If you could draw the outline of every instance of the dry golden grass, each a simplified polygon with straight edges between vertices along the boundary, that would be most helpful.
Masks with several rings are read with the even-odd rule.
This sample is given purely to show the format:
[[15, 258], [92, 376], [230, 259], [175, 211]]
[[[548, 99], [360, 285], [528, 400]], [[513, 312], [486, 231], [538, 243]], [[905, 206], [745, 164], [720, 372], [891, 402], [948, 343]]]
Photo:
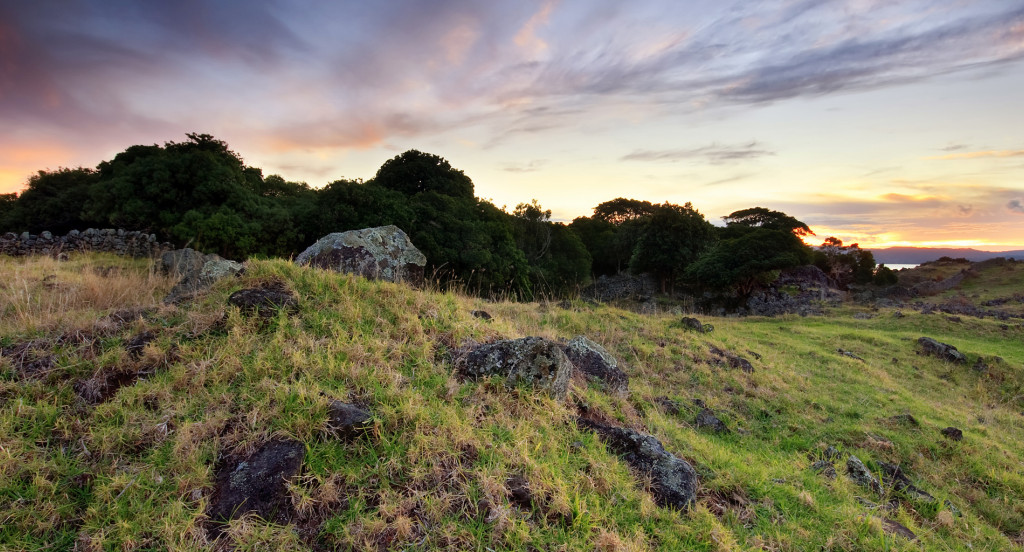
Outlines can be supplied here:
[[29, 334], [40, 330], [73, 329], [91, 325], [99, 317], [113, 310], [155, 305], [173, 284], [173, 280], [158, 273], [153, 261], [128, 259], [112, 255], [74, 255], [66, 262], [47, 257], [18, 258], [0, 257], [0, 335]]

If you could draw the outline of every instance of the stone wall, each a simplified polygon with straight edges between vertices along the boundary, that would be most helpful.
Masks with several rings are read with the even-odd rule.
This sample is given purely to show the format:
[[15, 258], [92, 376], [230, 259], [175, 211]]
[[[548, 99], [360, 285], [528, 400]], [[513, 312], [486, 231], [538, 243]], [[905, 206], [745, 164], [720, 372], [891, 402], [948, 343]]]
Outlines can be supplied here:
[[154, 257], [174, 248], [172, 244], [158, 241], [155, 235], [136, 231], [105, 229], [99, 230], [90, 228], [84, 231], [73, 230], [64, 236], [53, 236], [48, 230], [36, 235], [25, 232], [18, 234], [9, 232], [0, 236], [0, 255], [20, 256], [36, 254], [57, 255], [73, 252], [107, 252], [135, 257]]

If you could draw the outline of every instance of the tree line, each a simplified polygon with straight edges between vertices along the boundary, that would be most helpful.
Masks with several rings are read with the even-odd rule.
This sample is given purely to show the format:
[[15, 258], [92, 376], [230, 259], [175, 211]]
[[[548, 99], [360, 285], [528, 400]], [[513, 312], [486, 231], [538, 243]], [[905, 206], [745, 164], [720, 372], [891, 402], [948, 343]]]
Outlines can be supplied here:
[[226, 143], [207, 134], [192, 134], [183, 142], [132, 146], [94, 168], [66, 168], [37, 172], [20, 194], [0, 194], [0, 231], [63, 232], [90, 227], [118, 227], [152, 232], [165, 241], [236, 259], [258, 256], [291, 257], [327, 233], [391, 224], [401, 227], [428, 259], [427, 273], [437, 280], [458, 283], [471, 292], [531, 298], [539, 293], [564, 294], [577, 290], [595, 276], [628, 271], [652, 274], [666, 293], [694, 287], [746, 294], [784, 269], [814, 262], [841, 283], [865, 283], [877, 277], [871, 253], [830, 238], [817, 250], [805, 245], [802, 238], [813, 234], [807, 225], [784, 213], [756, 207], [731, 213], [722, 228], [713, 225], [689, 203], [681, 205], [617, 198], [597, 205], [592, 216], [580, 217], [567, 224], [551, 221], [551, 213], [535, 200], [517, 205], [511, 213], [475, 196], [473, 180], [439, 156], [411, 149], [385, 162], [370, 180], [337, 180], [318, 190], [248, 166]]

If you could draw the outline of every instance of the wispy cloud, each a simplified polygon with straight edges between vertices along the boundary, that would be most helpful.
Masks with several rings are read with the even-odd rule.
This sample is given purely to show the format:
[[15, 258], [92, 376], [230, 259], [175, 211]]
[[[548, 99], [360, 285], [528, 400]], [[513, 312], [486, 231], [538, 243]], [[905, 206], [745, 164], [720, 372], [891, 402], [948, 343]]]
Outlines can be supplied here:
[[971, 159], [994, 158], [1003, 158], [1024, 157], [1024, 150], [987, 150], [983, 151], [977, 151], [951, 154], [927, 157], [924, 159], [933, 160], [960, 160]]
[[512, 163], [504, 165], [501, 169], [506, 172], [519, 173], [525, 173], [539, 171], [548, 161], [545, 159], [536, 159], [538, 160], [533, 160], [527, 163]]
[[1006, 206], [1009, 211], [1020, 214], [1024, 214], [1024, 200], [1020, 199], [1013, 199], [1008, 202]]
[[717, 164], [756, 159], [762, 157], [775, 155], [775, 152], [764, 148], [755, 140], [746, 144], [733, 145], [712, 144], [704, 147], [661, 150], [637, 150], [622, 157], [622, 161], [644, 161], [675, 162], [694, 159], [713, 164]]

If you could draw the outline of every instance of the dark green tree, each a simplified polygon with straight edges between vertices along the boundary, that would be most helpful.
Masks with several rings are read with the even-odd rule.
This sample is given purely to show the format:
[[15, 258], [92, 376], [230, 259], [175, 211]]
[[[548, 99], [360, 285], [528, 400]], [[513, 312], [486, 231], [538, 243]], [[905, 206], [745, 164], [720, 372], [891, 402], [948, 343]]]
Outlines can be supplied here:
[[651, 272], [658, 280], [663, 292], [671, 292], [676, 278], [682, 275], [683, 271], [714, 243], [715, 237], [714, 227], [689, 203], [681, 206], [665, 202], [656, 206], [646, 221], [630, 260], [630, 269], [635, 273]]
[[36, 233], [47, 230], [57, 234], [63, 234], [73, 229], [84, 229], [92, 224], [93, 220], [83, 217], [82, 207], [88, 199], [92, 187], [99, 179], [95, 170], [80, 168], [61, 168], [54, 171], [41, 171], [29, 178], [27, 188], [14, 200], [8, 200], [5, 213], [0, 221], [6, 230], [17, 232], [26, 231]]
[[535, 198], [531, 203], [519, 203], [513, 212], [513, 227], [517, 246], [524, 254], [529, 264], [530, 289], [535, 293], [563, 294], [582, 285], [590, 276], [590, 256], [582, 242], [573, 230], [563, 224], [550, 222], [551, 211], [543, 209]]
[[754, 207], [733, 212], [723, 218], [727, 225], [727, 230], [724, 235], [728, 237], [736, 235], [749, 228], [761, 228], [789, 232], [801, 237], [815, 234], [806, 224], [782, 212], [771, 210], [761, 207]]
[[615, 274], [628, 263], [629, 256], [620, 256], [616, 254], [616, 234], [619, 228], [607, 221], [593, 217], [576, 217], [569, 226], [581, 241], [592, 260], [592, 270], [595, 275], [610, 275]]
[[614, 225], [618, 226], [628, 222], [648, 217], [653, 214], [657, 206], [647, 201], [624, 198], [619, 197], [615, 199], [604, 202], [595, 207], [593, 218], [605, 221]]
[[861, 249], [857, 243], [844, 246], [842, 241], [835, 237], [828, 237], [814, 253], [813, 258], [814, 264], [828, 274], [839, 286], [844, 288], [852, 284], [867, 284], [873, 282], [876, 264], [871, 251]]
[[810, 250], [799, 237], [790, 231], [758, 227], [733, 237], [722, 239], [687, 268], [684, 276], [687, 281], [706, 288], [735, 291], [741, 298], [747, 297], [753, 290], [777, 277], [777, 271], [806, 264], [811, 260]]
[[412, 196], [422, 193], [433, 192], [443, 195], [468, 199], [474, 199], [474, 187], [472, 181], [460, 170], [453, 168], [447, 160], [439, 156], [414, 150], [409, 150], [385, 162], [377, 172], [373, 179], [374, 184]]

